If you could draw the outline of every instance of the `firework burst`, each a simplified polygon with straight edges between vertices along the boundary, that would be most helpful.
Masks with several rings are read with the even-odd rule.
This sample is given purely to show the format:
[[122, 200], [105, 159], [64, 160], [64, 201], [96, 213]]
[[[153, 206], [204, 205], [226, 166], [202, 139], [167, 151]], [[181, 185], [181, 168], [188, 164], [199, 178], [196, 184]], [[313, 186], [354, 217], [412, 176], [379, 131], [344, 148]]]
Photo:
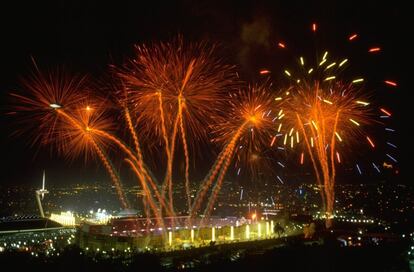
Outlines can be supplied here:
[[54, 146], [58, 152], [68, 157], [73, 158], [81, 154], [85, 154], [85, 159], [92, 156], [97, 155], [104, 165], [111, 177], [123, 207], [128, 207], [128, 205], [121, 186], [119, 177], [105, 151], [107, 144], [106, 140], [94, 132], [104, 130], [111, 128], [111, 123], [102, 109], [102, 103], [92, 102], [89, 98], [89, 89], [86, 84], [85, 77], [71, 76], [61, 71], [52, 72], [45, 74], [41, 72], [35, 64], [36, 71], [31, 78], [23, 81], [23, 85], [27, 91], [28, 95], [23, 95], [15, 93], [10, 94], [19, 102], [12, 113], [19, 116], [21, 121], [32, 126], [25, 126], [33, 137], [33, 143], [39, 143], [50, 146]]
[[118, 73], [124, 84], [127, 104], [133, 114], [137, 117], [137, 121], [134, 125], [139, 125], [138, 133], [144, 135], [144, 139], [158, 139], [164, 146], [167, 162], [167, 168], [163, 186], [163, 193], [168, 189], [171, 210], [173, 208], [172, 199], [172, 175], [176, 141], [180, 136], [185, 159], [185, 185], [187, 197], [187, 206], [191, 206], [189, 173], [190, 155], [190, 147], [206, 140], [209, 126], [215, 123], [222, 110], [224, 101], [223, 96], [224, 92], [234, 84], [236, 74], [231, 66], [225, 65], [213, 55], [215, 47], [210, 47], [203, 43], [195, 44], [185, 44], [180, 37], [171, 42], [160, 43], [149, 46], [136, 46], [136, 57]]
[[221, 145], [226, 144], [231, 141], [234, 133], [244, 124], [243, 131], [238, 140], [235, 150], [235, 167], [238, 169], [243, 168], [248, 169], [248, 173], [253, 176], [257, 176], [260, 169], [264, 169], [268, 162], [265, 158], [270, 156], [271, 147], [269, 148], [272, 143], [275, 144], [276, 140], [277, 128], [275, 124], [278, 118], [277, 114], [279, 111], [275, 102], [276, 95], [271, 91], [271, 84], [265, 84], [258, 86], [251, 87], [229, 95], [229, 112], [226, 118], [221, 124], [216, 127], [214, 132], [216, 136], [213, 141]]
[[274, 118], [271, 113], [276, 111], [274, 101], [274, 97], [270, 90], [270, 86], [266, 84], [264, 85], [251, 87], [239, 90], [237, 93], [230, 94], [228, 102], [228, 111], [226, 119], [221, 122], [214, 130], [216, 135], [214, 142], [220, 143], [223, 146], [222, 150], [213, 166], [200, 187], [200, 190], [192, 208], [191, 214], [194, 215], [201, 206], [202, 202], [208, 191], [212, 186], [212, 192], [209, 198], [204, 214], [205, 218], [209, 217], [221, 187], [228, 168], [231, 163], [234, 156], [237, 158], [237, 162], [245, 164], [249, 169], [255, 169], [256, 163], [254, 157], [257, 153], [269, 148], [269, 144], [273, 137], [275, 131]]
[[[297, 58], [298, 68], [293, 70], [284, 68], [283, 74], [289, 81], [289, 86], [283, 90], [284, 96], [278, 97], [283, 103], [283, 108], [286, 112], [283, 122], [279, 124], [280, 127], [284, 126], [286, 132], [283, 137], [283, 145], [290, 148], [303, 147], [303, 151], [299, 153], [298, 163], [304, 164], [308, 158], [312, 164], [317, 182], [321, 187], [321, 193], [324, 211], [327, 219], [326, 223], [327, 227], [331, 227], [331, 219], [334, 214], [336, 166], [343, 163], [345, 158], [352, 157], [350, 153], [355, 153], [355, 148], [358, 144], [365, 143], [371, 150], [377, 147], [376, 139], [367, 132], [369, 127], [384, 123], [375, 119], [379, 110], [388, 117], [392, 114], [383, 108], [377, 109], [372, 103], [364, 84], [365, 78], [358, 76], [350, 78], [345, 76], [344, 69], [348, 67], [350, 62], [349, 58], [334, 59], [331, 55], [326, 50], [320, 57], [312, 61], [301, 56]], [[351, 43], [357, 38], [358, 34], [353, 33], [348, 39]], [[372, 48], [367, 53], [378, 53], [381, 48]], [[314, 23], [311, 31], [316, 32], [317, 28]], [[356, 163], [356, 168], [361, 174], [361, 167]], [[372, 163], [376, 171], [380, 171], [376, 164]], [[396, 83], [391, 84], [384, 81], [387, 85], [395, 87]], [[279, 46], [281, 50], [285, 50], [286, 46]]]
[[226, 65], [214, 55], [216, 47], [201, 43], [187, 44], [183, 42], [182, 38], [177, 38], [171, 42], [159, 43], [148, 45], [136, 46], [135, 57], [121, 69], [117, 72], [125, 85], [126, 97], [132, 113], [137, 116], [137, 123], [140, 123], [140, 133], [156, 137], [149, 137], [153, 142], [155, 138], [165, 142], [165, 132], [169, 137], [174, 128], [178, 115], [182, 117], [189, 139], [195, 142], [206, 138], [208, 132], [206, 128], [215, 123], [217, 115], [221, 114], [225, 100], [225, 93], [233, 87], [236, 80], [236, 73], [233, 66]]
[[77, 105], [86, 99], [83, 94], [88, 90], [85, 77], [77, 76], [72, 76], [62, 70], [45, 73], [40, 72], [35, 62], [34, 64], [35, 70], [31, 77], [22, 80], [23, 86], [28, 92], [24, 95], [17, 92], [10, 94], [16, 102], [12, 114], [16, 116], [22, 125], [18, 131], [19, 133], [30, 132], [30, 135], [33, 139], [33, 144], [38, 143], [51, 146], [55, 148], [59, 151], [63, 151], [61, 139], [63, 125], [57, 110], [64, 108], [69, 111], [77, 109]]
[[[303, 143], [308, 155], [312, 162], [318, 184], [323, 185], [323, 191], [322, 196], [327, 216], [329, 219], [333, 215], [334, 203], [334, 189], [336, 170], [336, 164], [340, 164], [342, 151], [349, 150], [355, 142], [365, 138], [373, 141], [363, 133], [363, 127], [372, 123], [372, 111], [366, 99], [359, 96], [355, 88], [351, 85], [345, 85], [337, 81], [326, 84], [322, 82], [315, 81], [310, 85], [305, 83], [296, 85], [290, 89], [290, 95], [285, 100], [285, 108], [288, 113], [285, 119], [285, 124], [288, 128], [289, 133], [284, 134], [284, 144], [293, 148], [296, 144]], [[305, 157], [301, 152], [300, 159], [300, 163], [303, 164]]]

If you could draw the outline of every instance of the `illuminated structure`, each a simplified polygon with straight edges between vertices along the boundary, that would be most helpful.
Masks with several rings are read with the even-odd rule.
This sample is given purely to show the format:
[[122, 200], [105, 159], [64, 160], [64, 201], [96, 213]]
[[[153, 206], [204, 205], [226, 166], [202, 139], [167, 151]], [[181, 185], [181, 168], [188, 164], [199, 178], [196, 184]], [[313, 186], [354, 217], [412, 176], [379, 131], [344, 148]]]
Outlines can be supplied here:
[[[40, 213], [40, 215], [43, 219], [45, 217], [43, 209], [41, 202], [44, 198], [44, 195], [50, 192], [45, 189], [45, 171], [43, 171], [42, 188], [38, 190], [36, 190], [36, 198]], [[41, 196], [41, 200], [40, 198]]]
[[75, 217], [73, 213], [69, 211], [65, 212], [61, 212], [60, 214], [56, 214], [52, 213], [50, 217], [50, 219], [54, 221], [59, 223], [64, 226], [75, 226]]
[[[89, 250], [104, 250], [109, 251], [113, 249], [125, 251], [133, 250], [138, 251], [147, 249], [166, 250], [178, 250], [188, 246], [195, 247], [200, 247], [209, 245], [213, 242], [218, 244], [233, 243], [258, 240], [271, 239], [275, 238], [273, 229], [266, 228], [266, 232], [262, 232], [262, 225], [270, 226], [274, 224], [273, 221], [259, 221], [254, 224], [235, 225], [234, 222], [230, 225], [221, 225], [219, 220], [214, 221], [214, 225], [203, 227], [199, 227], [195, 225], [190, 227], [184, 226], [170, 227], [166, 221], [166, 238], [163, 237], [165, 230], [147, 225], [147, 218], [124, 218], [118, 219], [114, 218], [108, 225], [100, 225], [84, 223], [78, 228], [78, 241], [80, 247]], [[301, 234], [301, 230], [292, 231], [284, 234], [288, 236]], [[187, 222], [183, 217], [180, 222]]]

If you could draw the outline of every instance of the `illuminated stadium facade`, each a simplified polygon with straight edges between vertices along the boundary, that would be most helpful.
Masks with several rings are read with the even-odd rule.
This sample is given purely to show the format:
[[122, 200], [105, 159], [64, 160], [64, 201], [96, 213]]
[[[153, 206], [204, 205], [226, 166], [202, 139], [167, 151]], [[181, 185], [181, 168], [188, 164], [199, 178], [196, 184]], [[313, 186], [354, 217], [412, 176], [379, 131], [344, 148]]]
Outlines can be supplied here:
[[77, 239], [80, 247], [85, 250], [102, 251], [112, 251], [119, 250], [123, 251], [168, 250], [176, 250], [210, 245], [216, 244], [240, 242], [252, 240], [269, 239], [274, 238], [274, 221], [261, 221], [253, 222], [249, 220], [239, 220], [235, 217], [219, 218], [211, 217], [208, 223], [204, 223], [201, 228], [199, 220], [193, 220], [191, 227], [186, 224], [188, 217], [165, 218], [166, 225], [164, 229], [155, 226], [154, 219], [139, 218], [135, 217], [117, 218], [111, 220], [109, 224], [103, 225], [84, 223], [79, 226]]

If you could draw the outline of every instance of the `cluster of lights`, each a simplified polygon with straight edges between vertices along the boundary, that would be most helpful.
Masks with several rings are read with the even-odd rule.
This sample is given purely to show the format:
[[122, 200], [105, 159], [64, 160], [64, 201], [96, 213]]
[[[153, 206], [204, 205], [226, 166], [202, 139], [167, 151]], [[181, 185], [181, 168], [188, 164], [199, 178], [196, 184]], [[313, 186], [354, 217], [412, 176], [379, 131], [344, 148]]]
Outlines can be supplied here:
[[38, 256], [38, 253], [42, 253], [48, 256], [52, 256], [57, 255], [59, 249], [63, 247], [67, 244], [73, 243], [75, 229], [71, 228], [70, 229], [66, 228], [67, 229], [61, 229], [57, 231], [53, 231], [52, 233], [21, 233], [13, 235], [8, 236], [0, 237], [1, 247], [1, 251], [16, 251], [20, 252], [23, 251], [30, 252], [32, 256]]

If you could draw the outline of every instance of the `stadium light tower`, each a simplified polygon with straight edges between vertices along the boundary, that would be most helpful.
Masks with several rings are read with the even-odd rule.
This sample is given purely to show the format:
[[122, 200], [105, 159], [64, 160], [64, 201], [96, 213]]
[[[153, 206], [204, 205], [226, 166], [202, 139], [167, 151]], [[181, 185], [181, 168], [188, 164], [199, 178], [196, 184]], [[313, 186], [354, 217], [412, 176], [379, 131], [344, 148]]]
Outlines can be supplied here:
[[[50, 192], [45, 188], [45, 171], [43, 171], [43, 173], [42, 188], [37, 190], [36, 191], [36, 195], [37, 203], [39, 208], [40, 214], [42, 218], [45, 217], [41, 201], [42, 200], [44, 199], [44, 195]], [[41, 200], [40, 198], [41, 195]]]

